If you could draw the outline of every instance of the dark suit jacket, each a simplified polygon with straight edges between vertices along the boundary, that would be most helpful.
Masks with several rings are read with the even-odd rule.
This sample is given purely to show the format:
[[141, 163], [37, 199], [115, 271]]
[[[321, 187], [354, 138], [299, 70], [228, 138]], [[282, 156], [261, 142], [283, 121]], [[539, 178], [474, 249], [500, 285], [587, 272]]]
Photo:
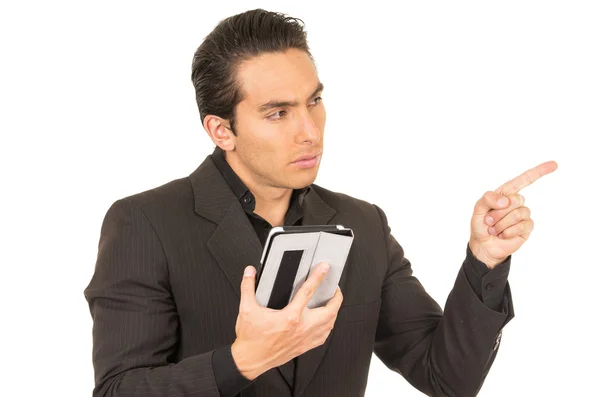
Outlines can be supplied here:
[[[93, 359], [96, 385], [93, 396], [219, 396], [212, 367], [212, 351], [234, 342], [243, 270], [248, 263], [258, 267], [262, 249], [246, 214], [209, 157], [190, 176], [115, 202], [108, 211], [102, 227], [95, 273], [85, 292], [93, 319]], [[354, 230], [355, 238], [340, 284], [344, 299], [334, 328], [325, 344], [299, 356], [295, 376], [286, 365], [267, 371], [241, 392], [243, 397], [264, 396], [364, 396], [371, 357], [373, 352], [391, 369], [403, 375], [414, 387], [431, 396], [476, 396], [495, 356], [501, 329], [513, 316], [510, 292], [507, 287], [503, 308], [499, 313], [485, 306], [467, 282], [463, 263], [444, 310], [430, 297], [415, 277], [401, 247], [391, 234], [385, 214], [375, 205], [313, 185], [304, 202], [304, 224], [342, 224]], [[466, 262], [475, 260], [467, 249]]]

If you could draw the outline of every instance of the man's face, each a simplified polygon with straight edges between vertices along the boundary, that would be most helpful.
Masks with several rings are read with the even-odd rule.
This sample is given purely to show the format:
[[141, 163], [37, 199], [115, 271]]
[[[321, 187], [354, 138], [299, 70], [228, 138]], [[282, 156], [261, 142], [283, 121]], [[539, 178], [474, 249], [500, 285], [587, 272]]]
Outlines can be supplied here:
[[[311, 59], [304, 51], [291, 49], [283, 53], [265, 54], [242, 63], [238, 69], [237, 78], [244, 98], [236, 107], [236, 125], [235, 150], [226, 154], [236, 156], [236, 162], [246, 178], [252, 178], [255, 183], [271, 187], [296, 189], [310, 185], [316, 178], [323, 148], [323, 134], [326, 117], [325, 109], [320, 98], [322, 87]], [[304, 161], [295, 161], [304, 156], [313, 157]]]

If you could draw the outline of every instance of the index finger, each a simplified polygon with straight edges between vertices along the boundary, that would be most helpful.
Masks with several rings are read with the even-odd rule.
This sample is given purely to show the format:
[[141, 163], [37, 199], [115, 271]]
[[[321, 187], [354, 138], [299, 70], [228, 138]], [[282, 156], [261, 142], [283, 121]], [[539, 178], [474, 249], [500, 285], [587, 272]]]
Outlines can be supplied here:
[[323, 306], [311, 309], [311, 313], [316, 314], [318, 319], [320, 319], [316, 321], [319, 322], [330, 320], [332, 316], [337, 317], [340, 308], [343, 301], [343, 296], [339, 285], [333, 297]]
[[325, 263], [320, 263], [316, 270], [312, 272], [308, 278], [300, 288], [292, 300], [287, 306], [290, 310], [300, 312], [307, 306], [318, 287], [325, 277], [329, 269], [329, 264]]
[[530, 169], [517, 177], [507, 182], [498, 188], [495, 192], [504, 195], [508, 195], [515, 194], [527, 186], [531, 184], [543, 176], [553, 172], [557, 169], [557, 163], [553, 161], [548, 161]]

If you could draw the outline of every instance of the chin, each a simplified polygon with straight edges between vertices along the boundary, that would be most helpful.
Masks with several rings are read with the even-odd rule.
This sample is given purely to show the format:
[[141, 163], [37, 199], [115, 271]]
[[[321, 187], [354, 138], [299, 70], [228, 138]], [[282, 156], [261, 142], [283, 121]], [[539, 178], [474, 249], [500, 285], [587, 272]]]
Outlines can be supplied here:
[[295, 178], [289, 178], [288, 183], [292, 182], [289, 187], [293, 189], [300, 189], [308, 186], [312, 184], [316, 179], [317, 175], [316, 171], [314, 174], [309, 175], [305, 175], [301, 177]]

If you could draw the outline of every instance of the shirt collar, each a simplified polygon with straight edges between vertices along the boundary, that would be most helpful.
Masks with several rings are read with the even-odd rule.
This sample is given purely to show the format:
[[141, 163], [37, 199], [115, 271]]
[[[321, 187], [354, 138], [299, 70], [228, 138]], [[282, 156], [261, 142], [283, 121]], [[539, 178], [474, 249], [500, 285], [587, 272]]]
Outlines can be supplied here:
[[[253, 194], [239, 177], [233, 170], [226, 160], [224, 151], [217, 146], [211, 156], [212, 159], [215, 165], [223, 177], [246, 212], [253, 213], [255, 206], [255, 198]], [[296, 211], [297, 210], [302, 210], [306, 194], [311, 190], [310, 186], [299, 189], [294, 189], [290, 201], [290, 210]]]

